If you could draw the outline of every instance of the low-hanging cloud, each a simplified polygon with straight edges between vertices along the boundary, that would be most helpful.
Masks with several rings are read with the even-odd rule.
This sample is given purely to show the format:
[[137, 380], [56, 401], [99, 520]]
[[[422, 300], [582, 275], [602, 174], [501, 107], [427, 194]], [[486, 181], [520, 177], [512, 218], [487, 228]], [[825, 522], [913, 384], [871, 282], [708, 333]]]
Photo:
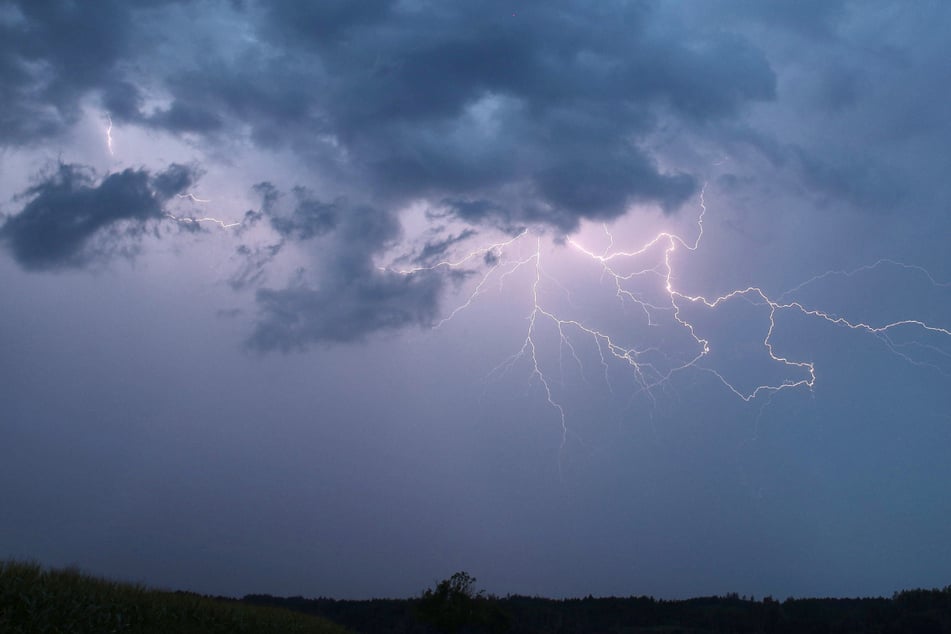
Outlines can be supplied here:
[[27, 270], [44, 270], [82, 267], [119, 249], [127, 238], [141, 234], [149, 221], [161, 219], [165, 215], [164, 206], [169, 199], [190, 187], [196, 178], [195, 168], [174, 164], [155, 175], [144, 169], [129, 169], [110, 174], [98, 181], [92, 169], [74, 164], [59, 164], [54, 171], [19, 196], [27, 201], [19, 213], [8, 218], [0, 228], [0, 239], [9, 249], [16, 261]]
[[391, 330], [411, 325], [428, 325], [435, 319], [444, 281], [442, 276], [432, 271], [414, 275], [405, 275], [378, 268], [373, 262], [373, 255], [399, 237], [400, 227], [392, 215], [370, 206], [349, 204], [343, 199], [328, 205], [306, 197], [299, 201], [292, 218], [298, 219], [281, 235], [301, 237], [302, 229], [309, 240], [317, 235], [310, 232], [314, 219], [322, 227], [326, 226], [321, 219], [332, 209], [339, 222], [331, 239], [323, 244], [319, 285], [313, 286], [297, 283], [282, 289], [258, 289], [256, 298], [260, 311], [249, 345], [256, 350], [294, 350], [316, 342], [338, 343], [360, 341], [373, 332]]

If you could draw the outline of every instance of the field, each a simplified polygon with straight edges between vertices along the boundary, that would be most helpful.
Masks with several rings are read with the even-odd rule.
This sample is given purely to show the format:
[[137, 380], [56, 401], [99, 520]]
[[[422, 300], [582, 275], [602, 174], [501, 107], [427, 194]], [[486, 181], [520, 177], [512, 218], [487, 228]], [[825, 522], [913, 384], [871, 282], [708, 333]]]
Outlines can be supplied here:
[[499, 597], [475, 590], [475, 579], [462, 572], [413, 598], [357, 600], [249, 595], [240, 600], [150, 589], [140, 585], [105, 580], [86, 575], [76, 569], [48, 570], [34, 563], [0, 562], [0, 634], [110, 634], [234, 634], [345, 634], [355, 632], [382, 634], [732, 634], [853, 634], [942, 634], [951, 631], [951, 588], [903, 591], [888, 598], [788, 598], [782, 602], [766, 596], [760, 600], [731, 594], [674, 601], [642, 596], [562, 599], [510, 595]]
[[41, 632], [55, 634], [117, 633], [156, 634], [276, 633], [322, 634], [346, 634], [347, 630], [318, 617], [292, 612], [281, 608], [252, 606], [225, 599], [216, 599], [190, 593], [152, 590], [140, 585], [113, 582], [88, 576], [75, 569], [47, 570], [34, 563], [0, 562], [0, 633], [12, 634]]

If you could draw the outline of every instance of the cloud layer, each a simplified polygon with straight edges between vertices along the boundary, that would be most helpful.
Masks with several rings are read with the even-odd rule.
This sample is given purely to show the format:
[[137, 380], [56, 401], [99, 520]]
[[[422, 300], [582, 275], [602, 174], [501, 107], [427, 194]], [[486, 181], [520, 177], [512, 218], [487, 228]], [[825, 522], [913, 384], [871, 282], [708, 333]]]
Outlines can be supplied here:
[[[208, 149], [202, 160], [226, 165], [234, 148], [292, 156], [296, 171], [283, 184], [296, 200], [290, 213], [257, 210], [280, 241], [263, 247], [241, 245], [235, 289], [262, 284], [264, 268], [291, 242], [316, 252], [308, 288], [256, 289], [262, 312], [254, 345], [292, 348], [310, 341], [346, 341], [399, 324], [427, 323], [438, 282], [388, 278], [369, 264], [399, 237], [400, 209], [422, 204], [434, 225], [457, 223], [445, 236], [428, 235], [430, 251], [490, 226], [510, 233], [530, 225], [558, 234], [574, 232], [582, 220], [612, 221], [638, 203], [673, 212], [696, 194], [705, 175], [683, 147], [696, 138], [739, 152], [753, 152], [791, 173], [819, 199], [884, 210], [907, 200], [915, 179], [926, 181], [936, 162], [915, 166], [919, 143], [880, 143], [905, 154], [905, 172], [876, 156], [857, 159], [848, 146], [833, 143], [838, 130], [895, 124], [896, 112], [868, 110], [867, 120], [849, 113], [874, 88], [855, 51], [865, 51], [911, 95], [926, 77], [900, 75], [902, 64], [935, 74], [934, 62], [913, 64], [916, 54], [887, 42], [876, 48], [855, 7], [844, 1], [768, 6], [743, 0], [708, 3], [686, 11], [662, 2], [605, 1], [591, 6], [565, 0], [464, 3], [384, 0], [310, 3], [147, 0], [101, 2], [93, 12], [66, 0], [14, 1], [0, 5], [0, 85], [6, 100], [0, 118], [0, 146], [11, 149], [62, 147], [85, 112], [91, 109], [125, 127]], [[162, 191], [154, 202], [144, 192], [163, 188], [154, 168], [134, 168], [108, 175], [99, 183], [83, 170], [69, 166], [28, 191], [1, 231], [19, 264], [33, 270], [81, 266], [120, 244], [119, 233], [161, 215]], [[791, 98], [840, 122], [814, 125], [816, 139], [789, 137], [782, 119], [752, 126], [749, 112], [781, 97], [780, 66], [794, 77], [799, 57], [826, 59]], [[336, 328], [314, 324], [333, 312], [324, 296], [347, 297], [352, 306], [339, 315], [380, 314]], [[385, 240], [354, 233], [371, 216], [389, 228]], [[265, 172], [248, 183], [234, 183], [240, 192], [275, 175]], [[116, 235], [109, 248], [94, 243], [111, 230]], [[927, 121], [933, 110], [921, 104], [922, 116], [902, 120]], [[403, 302], [426, 301], [412, 311]], [[922, 51], [939, 45], [924, 38]]]
[[[66, 2], [14, 3], [5, 22], [0, 80], [11, 98], [0, 140], [8, 146], [55, 133], [76, 118], [81, 97], [95, 94], [115, 119], [178, 133], [221, 135], [247, 128], [260, 146], [294, 146], [318, 163], [332, 164], [353, 187], [372, 185], [373, 196], [390, 201], [449, 197], [491, 201], [513, 219], [547, 223], [570, 231], [581, 217], [614, 218], [635, 200], [675, 208], [697, 189], [694, 176], [660, 169], [643, 142], [663, 118], [672, 115], [699, 122], [734, 117], [748, 103], [774, 97], [776, 79], [762, 54], [738, 38], [720, 34], [686, 42], [685, 33], [660, 28], [651, 3], [611, 2], [591, 12], [569, 2], [480, 3], [479, 7], [426, 2], [402, 3], [381, 0], [354, 7], [336, 2], [307, 5], [292, 2], [240, 5], [230, 16], [249, 30], [249, 41], [193, 59], [187, 68], [177, 68], [174, 59], [159, 62], [143, 76], [136, 60], [153, 53], [156, 41], [144, 35], [142, 19], [155, 16], [164, 2], [115, 3], [96, 12], [82, 12]], [[146, 107], [149, 95], [161, 95], [166, 104]]]
[[[259, 33], [271, 55], [251, 67], [222, 64], [178, 79], [171, 86], [174, 110], [215, 113], [250, 124], [260, 144], [308, 144], [313, 151], [332, 155], [344, 179], [360, 188], [371, 182], [374, 196], [388, 202], [449, 197], [491, 204], [513, 222], [544, 222], [570, 232], [581, 218], [609, 219], [622, 214], [631, 202], [647, 202], [674, 209], [698, 189], [694, 176], [661, 170], [643, 142], [665, 117], [675, 116], [698, 122], [729, 119], [751, 102], [773, 98], [776, 79], [762, 55], [737, 37], [717, 36], [687, 43], [680, 33], [661, 30], [650, 4], [609, 3], [592, 12], [571, 3], [521, 3], [516, 11], [508, 3], [464, 4], [373, 2], [353, 8], [333, 3], [303, 7], [294, 3], [269, 4]], [[300, 141], [304, 129], [313, 141]]]

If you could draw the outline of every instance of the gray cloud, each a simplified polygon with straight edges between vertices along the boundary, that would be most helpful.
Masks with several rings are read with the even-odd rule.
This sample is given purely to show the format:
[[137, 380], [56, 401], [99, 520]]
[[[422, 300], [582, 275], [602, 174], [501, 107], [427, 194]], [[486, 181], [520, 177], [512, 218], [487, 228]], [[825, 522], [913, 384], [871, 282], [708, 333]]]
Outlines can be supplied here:
[[259, 35], [267, 44], [267, 56], [258, 50], [244, 51], [231, 62], [215, 57], [167, 82], [174, 103], [149, 122], [172, 131], [215, 132], [225, 119], [250, 126], [252, 138], [264, 146], [291, 145], [337, 174], [343, 186], [372, 193], [378, 204], [388, 208], [410, 199], [451, 197], [487, 200], [505, 208], [512, 221], [529, 220], [572, 231], [580, 218], [614, 218], [633, 202], [655, 203], [673, 210], [697, 190], [696, 178], [659, 169], [643, 141], [660, 124], [659, 112], [702, 123], [730, 119], [751, 102], [772, 99], [776, 81], [764, 56], [735, 35], [685, 33], [661, 29], [651, 3], [605, 3], [584, 12], [571, 3], [482, 3], [478, 6], [375, 2], [356, 5], [337, 2], [312, 6], [289, 2], [262, 4]]
[[260, 210], [250, 210], [246, 212], [239, 234], [245, 233], [249, 228], [266, 219], [271, 227], [281, 238], [273, 244], [255, 245], [241, 244], [236, 250], [236, 256], [240, 263], [238, 269], [229, 279], [229, 284], [236, 290], [252, 287], [264, 282], [268, 266], [281, 252], [287, 242], [306, 241], [326, 235], [337, 227], [340, 215], [348, 208], [346, 200], [341, 198], [331, 203], [319, 201], [309, 189], [298, 185], [291, 190], [296, 204], [290, 212], [285, 211], [280, 203], [284, 198], [283, 193], [270, 182], [264, 181], [253, 186], [252, 190], [261, 197]]
[[[254, 332], [249, 341], [250, 347], [260, 350], [280, 349], [285, 351], [304, 347], [308, 343], [357, 341], [376, 331], [396, 329], [410, 325], [425, 325], [432, 322], [436, 314], [443, 278], [435, 272], [405, 275], [378, 269], [371, 261], [375, 253], [399, 237], [399, 225], [392, 216], [370, 206], [350, 206], [341, 200], [334, 203], [334, 208], [340, 215], [340, 224], [323, 253], [319, 287], [298, 284], [282, 289], [260, 289], [256, 296], [260, 311]], [[321, 205], [310, 199], [309, 205], [320, 210]]]
[[81, 267], [115, 250], [126, 237], [142, 234], [148, 221], [162, 218], [167, 200], [186, 189], [197, 179], [193, 168], [175, 164], [156, 175], [142, 169], [129, 169], [107, 175], [98, 182], [91, 168], [70, 164], [59, 164], [54, 171], [18, 197], [27, 201], [19, 213], [7, 219], [0, 228], [0, 237], [20, 265], [29, 270], [42, 270]]
[[[742, 0], [723, 0], [685, 13], [661, 2], [606, 1], [592, 8], [564, 0], [443, 4], [436, 2], [210, 2], [199, 5], [161, 0], [113, 1], [86, 12], [65, 1], [9, 2], [0, 26], [0, 84], [9, 98], [0, 117], [0, 144], [15, 145], [54, 135], [78, 119], [84, 98], [96, 98], [115, 120], [214, 143], [247, 136], [261, 148], [286, 148], [332, 188], [310, 183], [320, 194], [296, 189], [288, 210], [267, 212], [267, 203], [248, 222], [264, 217], [283, 242], [237, 253], [250, 264], [234, 283], [241, 288], [263, 282], [260, 273], [286, 242], [306, 242], [369, 261], [382, 244], [369, 239], [346, 245], [343, 215], [364, 202], [385, 217], [411, 201], [423, 201], [478, 229], [487, 224], [510, 232], [532, 224], [570, 233], [583, 218], [610, 222], [635, 203], [655, 205], [671, 213], [697, 192], [700, 179], [691, 161], [661, 161], [655, 142], [671, 125], [720, 144], [752, 142], [797, 171], [797, 178], [820, 198], [885, 209], [908, 199], [900, 184], [907, 174], [892, 174], [880, 155], [856, 161], [849, 150], [835, 147], [836, 130], [829, 129], [829, 149], [783, 133], [780, 126], [748, 125], [749, 107], [778, 98], [777, 70], [789, 81], [799, 59], [827, 58], [821, 70], [799, 79], [797, 99], [849, 118], [840, 125], [899, 130], [891, 106], [869, 122], [849, 113], [879, 85], [855, 51], [865, 49], [897, 82], [907, 61], [887, 42], [868, 48], [860, 14], [847, 0], [774, 5]], [[235, 25], [238, 38], [182, 38], [175, 54], [159, 54], [170, 40], [150, 35], [145, 17], [201, 32], [180, 18], [215, 15], [216, 24]], [[327, 289], [346, 278], [381, 281], [348, 267], [328, 268]], [[350, 296], [369, 302], [388, 294], [377, 288]], [[924, 126], [927, 116], [904, 116], [904, 127]], [[910, 77], [909, 95], [923, 78]], [[432, 249], [447, 239], [430, 236]], [[940, 72], [935, 62], [918, 66]]]
[[443, 255], [453, 245], [464, 241], [474, 236], [478, 233], [471, 229], [462, 230], [458, 235], [450, 235], [442, 239], [434, 241], [427, 241], [418, 254], [412, 259], [415, 264], [432, 265], [433, 261]]
[[[259, 319], [250, 343], [257, 349], [291, 349], [316, 341], [354, 341], [372, 332], [432, 321], [445, 279], [436, 273], [402, 276], [372, 268], [371, 258], [399, 234], [392, 211], [408, 201], [424, 199], [471, 225], [487, 224], [512, 231], [533, 223], [569, 233], [584, 218], [611, 220], [633, 203], [656, 204], [672, 212], [698, 190], [695, 176], [660, 169], [644, 142], [668, 114], [702, 125], [733, 119], [750, 103], [774, 98], [775, 77], [763, 56], [738, 36], [705, 35], [687, 45], [685, 34], [660, 30], [651, 4], [604, 3], [597, 11], [581, 11], [571, 4], [523, 3], [515, 12], [505, 3], [447, 8], [427, 3], [416, 5], [383, 2], [306, 5], [288, 2], [247, 8], [264, 16], [257, 33], [267, 45], [267, 56], [250, 49], [228, 61], [210, 57], [198, 67], [168, 80], [173, 103], [147, 123], [174, 131], [216, 134], [222, 121], [248, 126], [252, 139], [264, 147], [290, 146], [333, 176], [343, 192], [360, 192], [373, 206], [321, 201], [299, 188], [291, 212], [278, 210], [279, 192], [266, 182], [257, 188], [264, 199], [260, 213], [281, 237], [281, 243], [263, 248], [244, 246], [238, 255], [245, 265], [231, 283], [240, 288], [262, 282], [264, 269], [288, 241], [304, 242], [319, 238], [323, 264], [318, 285], [258, 290]], [[453, 237], [433, 238], [418, 256], [425, 259], [452, 245]], [[166, 118], [173, 112], [183, 113], [178, 124]]]
[[57, 134], [76, 121], [81, 113], [80, 100], [91, 92], [101, 93], [107, 106], [120, 119], [135, 119], [141, 99], [138, 89], [121, 75], [128, 72], [123, 65], [134, 57], [146, 40], [135, 26], [135, 10], [170, 4], [171, 0], [142, 0], [135, 2], [105, 0], [93, 6], [58, 0], [8, 0], [0, 5], [0, 89], [4, 97], [4, 106], [0, 114], [0, 145], [21, 145]]
[[[426, 200], [472, 225], [489, 224], [509, 230], [532, 223], [570, 233], [583, 218], [607, 220], [620, 216], [633, 203], [655, 204], [672, 212], [698, 190], [696, 176], [660, 168], [648, 140], [670, 116], [704, 126], [734, 119], [751, 103], [775, 98], [776, 79], [765, 57], [740, 36], [715, 30], [695, 31], [665, 19], [656, 3], [604, 2], [592, 8], [565, 1], [458, 3], [371, 1], [210, 3], [199, 7], [162, 0], [111, 1], [92, 11], [64, 1], [14, 2], [0, 30], [0, 84], [10, 97], [0, 118], [0, 144], [19, 144], [54, 135], [79, 118], [81, 100], [92, 94], [117, 122], [221, 141], [246, 134], [261, 148], [289, 148], [339, 188], [320, 196], [297, 188], [291, 212], [278, 212], [273, 188], [249, 221], [266, 217], [282, 242], [264, 247], [243, 246], [236, 255], [246, 264], [231, 282], [238, 288], [263, 282], [263, 270], [288, 241], [319, 243], [336, 260], [321, 269], [319, 287], [259, 291], [262, 314], [254, 339], [258, 347], [294, 347], [296, 341], [359, 339], [369, 331], [429, 320], [441, 281], [421, 275], [405, 278], [373, 269], [371, 259], [399, 233], [394, 211], [409, 201]], [[5, 237], [21, 265], [36, 269], [79, 265], [92, 253], [90, 240], [121, 220], [137, 222], [160, 214], [159, 201], [137, 200], [135, 192], [153, 188], [162, 196], [182, 189], [186, 174], [172, 171], [153, 177], [140, 171], [111, 176], [97, 186], [72, 171], [31, 192], [32, 202], [3, 228]], [[184, 12], [193, 17], [211, 11], [245, 29], [246, 37], [192, 44], [185, 38], [174, 54], [151, 58], [164, 44], [145, 28]], [[120, 212], [95, 211], [120, 191], [125, 193]], [[45, 212], [53, 198], [63, 217], [83, 218], [77, 225]], [[449, 248], [436, 236], [427, 248]], [[359, 199], [364, 205], [346, 203], [340, 196]]]
[[273, 190], [269, 190], [265, 195], [265, 208], [268, 209], [271, 225], [282, 237], [297, 240], [306, 240], [323, 235], [334, 229], [338, 222], [341, 212], [340, 208], [346, 204], [345, 199], [339, 199], [332, 203], [321, 202], [306, 188], [297, 185], [292, 191], [297, 203], [290, 215], [281, 215], [274, 213], [270, 199]]
[[224, 126], [220, 117], [216, 113], [197, 106], [191, 106], [180, 103], [174, 103], [171, 107], [157, 112], [147, 117], [135, 116], [140, 122], [155, 127], [178, 133], [187, 132], [204, 133], [208, 134], [217, 132]]
[[764, 3], [757, 0], [728, 0], [707, 3], [707, 9], [720, 18], [727, 17], [745, 22], [761, 23], [773, 28], [796, 33], [811, 39], [826, 39], [834, 37], [835, 31], [847, 11], [847, 2], [843, 0], [799, 0], [795, 2], [786, 2]]
[[335, 343], [360, 341], [373, 332], [398, 329], [410, 325], [426, 326], [433, 322], [443, 281], [435, 274], [404, 276], [390, 272], [366, 272], [347, 276], [319, 288], [299, 286], [277, 290], [262, 289], [257, 292], [260, 315], [249, 343], [253, 349], [264, 350], [279, 349], [285, 351], [304, 348], [309, 343], [324, 342]]
[[820, 200], [843, 200], [866, 210], [881, 211], [895, 208], [909, 193], [906, 189], [906, 179], [898, 178], [893, 170], [873, 160], [863, 157], [848, 157], [840, 161], [836, 161], [812, 155], [796, 147], [794, 154], [799, 162], [798, 167], [802, 175], [803, 180]]

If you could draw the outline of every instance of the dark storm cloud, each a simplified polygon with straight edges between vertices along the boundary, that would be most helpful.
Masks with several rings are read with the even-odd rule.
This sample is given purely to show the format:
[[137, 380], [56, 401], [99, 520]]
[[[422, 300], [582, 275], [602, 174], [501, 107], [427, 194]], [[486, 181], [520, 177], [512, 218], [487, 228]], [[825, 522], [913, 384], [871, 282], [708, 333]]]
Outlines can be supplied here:
[[229, 278], [229, 284], [236, 290], [251, 287], [264, 282], [267, 268], [280, 253], [287, 242], [297, 242], [306, 241], [326, 235], [337, 227], [340, 215], [348, 208], [346, 200], [342, 198], [330, 203], [318, 200], [308, 188], [298, 186], [291, 189], [295, 203], [291, 212], [286, 212], [280, 203], [285, 197], [272, 183], [265, 181], [255, 185], [252, 190], [261, 197], [261, 209], [247, 211], [238, 234], [242, 234], [262, 220], [267, 219], [272, 229], [278, 233], [280, 240], [273, 244], [255, 245], [242, 244], [235, 250], [239, 264], [238, 270]]
[[[268, 244], [241, 244], [235, 254], [240, 265], [228, 282], [236, 290], [257, 287], [258, 320], [247, 345], [257, 351], [302, 349], [312, 343], [334, 343], [358, 341], [375, 332], [432, 323], [445, 279], [435, 271], [404, 275], [377, 267], [373, 258], [381, 251], [394, 245], [401, 236], [401, 227], [395, 215], [369, 205], [356, 205], [343, 198], [328, 202], [322, 201], [309, 189], [297, 185], [288, 197], [272, 183], [264, 181], [251, 188], [261, 199], [260, 208], [245, 214], [245, 225], [266, 221], [278, 235], [278, 241]], [[314, 285], [304, 284], [305, 271], [299, 269], [294, 281], [283, 289], [259, 288], [267, 282], [268, 270], [275, 258], [291, 245], [311, 249], [318, 254], [316, 272], [318, 280]], [[435, 251], [448, 248], [451, 242], [441, 245], [426, 245]]]
[[719, 15], [750, 22], [759, 22], [788, 31], [792, 31], [810, 38], [827, 38], [833, 36], [840, 20], [845, 15], [847, 2], [843, 0], [799, 0], [795, 2], [775, 2], [769, 3], [758, 0], [729, 0], [708, 3], [709, 7]]
[[361, 340], [373, 332], [431, 323], [435, 316], [443, 280], [437, 273], [405, 275], [378, 269], [373, 262], [373, 255], [399, 237], [399, 225], [392, 216], [370, 206], [349, 206], [342, 200], [333, 204], [340, 216], [340, 224], [327, 247], [319, 287], [295, 285], [280, 290], [262, 289], [256, 294], [261, 314], [249, 343], [252, 348], [263, 350], [277, 349], [286, 350], [297, 349], [314, 342], [348, 342]]
[[369, 191], [386, 207], [409, 199], [480, 198], [506, 208], [511, 219], [546, 223], [570, 232], [581, 218], [614, 218], [633, 202], [648, 202], [673, 210], [697, 190], [697, 181], [689, 175], [660, 170], [643, 143], [666, 115], [702, 123], [732, 118], [748, 103], [774, 97], [775, 78], [764, 56], [737, 37], [721, 34], [698, 36], [660, 25], [651, 3], [603, 2], [595, 9], [555, 2], [453, 4], [376, 2], [366, 3], [266, 3], [253, 10], [263, 14], [258, 35], [267, 42], [267, 56], [256, 50], [243, 53], [231, 64], [215, 57], [167, 82], [174, 99], [166, 114], [153, 117], [149, 123], [176, 131], [214, 131], [224, 118], [250, 126], [253, 139], [265, 146], [290, 145], [312, 156], [337, 156], [332, 167], [350, 187]]
[[[231, 283], [238, 289], [262, 283], [265, 269], [286, 243], [318, 240], [322, 265], [316, 285], [258, 290], [260, 317], [250, 344], [259, 349], [291, 349], [313, 342], [357, 341], [372, 332], [431, 322], [445, 278], [434, 272], [404, 276], [374, 268], [372, 259], [399, 235], [394, 209], [419, 198], [471, 225], [490, 225], [513, 233], [530, 223], [570, 232], [584, 218], [611, 220], [633, 203], [655, 204], [671, 212], [698, 190], [695, 176], [661, 169], [647, 147], [647, 140], [669, 116], [704, 125], [733, 120], [750, 103], [775, 97], [775, 77], [764, 57], [739, 37], [721, 33], [700, 37], [660, 23], [652, 3], [610, 3], [583, 10], [570, 3], [479, 3], [378, 3], [264, 3], [246, 6], [247, 16], [258, 16], [260, 42], [228, 59], [204, 56], [195, 67], [166, 79], [172, 100], [166, 109], [148, 116], [147, 125], [210, 135], [241, 125], [261, 147], [289, 147], [321, 167], [340, 187], [339, 194], [358, 192], [371, 206], [321, 201], [304, 190], [295, 190], [292, 210], [279, 209], [280, 192], [266, 182], [256, 188], [264, 200], [253, 218], [266, 218], [282, 240], [276, 245], [242, 246], [237, 255], [244, 264]], [[416, 256], [418, 263], [443, 254], [459, 237], [433, 237]], [[117, 89], [119, 104], [136, 102], [134, 96]]]
[[843, 200], [865, 210], [881, 211], [895, 208], [907, 194], [905, 180], [897, 176], [892, 169], [873, 160], [862, 157], [840, 162], [832, 162], [805, 152], [798, 148], [795, 152], [803, 180], [820, 200]]
[[[262, 271], [287, 242], [316, 242], [329, 256], [316, 287], [260, 291], [261, 316], [254, 345], [287, 348], [312, 340], [357, 340], [370, 331], [430, 320], [441, 283], [438, 275], [401, 276], [376, 270], [371, 261], [399, 234], [395, 211], [410, 201], [425, 201], [472, 225], [488, 224], [511, 232], [532, 223], [570, 233], [582, 219], [611, 220], [637, 202], [675, 210], [699, 189], [695, 175], [660, 166], [651, 148], [651, 136], [674, 118], [704, 127], [736, 120], [750, 103], [774, 99], [777, 79], [763, 54], [738, 35], [715, 29], [696, 30], [664, 13], [658, 3], [612, 1], [590, 6], [564, 1], [458, 3], [373, 1], [207, 3], [166, 10], [161, 0], [97, 5], [95, 12], [66, 0], [13, 3], [0, 46], [0, 79], [11, 98], [0, 123], [0, 143], [13, 144], [54, 133], [78, 118], [80, 100], [92, 94], [116, 121], [214, 141], [247, 136], [261, 148], [287, 148], [337, 188], [318, 197], [298, 189], [291, 212], [278, 213], [273, 198], [247, 220], [266, 219], [282, 240], [278, 245], [242, 248], [236, 255], [248, 264], [231, 282], [239, 288], [262, 282]], [[43, 268], [75, 261], [99, 227], [92, 223], [44, 257], [13, 249], [22, 265]], [[184, 18], [213, 14], [217, 23], [240, 26], [233, 41], [209, 39]], [[149, 32], [152, 24], [194, 32], [173, 55], [154, 55], [163, 42]], [[449, 248], [435, 237], [427, 249]], [[337, 196], [359, 199], [364, 205], [345, 203]], [[361, 233], [354, 228], [375, 218]]]
[[152, 175], [148, 171], [128, 169], [108, 175], [97, 183], [93, 170], [78, 165], [59, 164], [55, 171], [19, 196], [27, 201], [18, 214], [8, 218], [0, 228], [0, 237], [17, 261], [24, 269], [41, 270], [81, 267], [118, 248], [124, 237], [141, 233], [148, 221], [161, 218], [164, 213], [163, 207], [167, 200], [191, 186], [197, 176], [193, 168], [173, 164], [163, 172]]
[[139, 90], [135, 85], [123, 80], [114, 80], [103, 86], [101, 94], [103, 107], [109, 112], [111, 117], [117, 122], [135, 122], [141, 120], [141, 110], [144, 100]]
[[[297, 203], [290, 215], [283, 215], [269, 214], [271, 226], [284, 238], [299, 240], [306, 240], [323, 235], [334, 229], [338, 222], [342, 207], [346, 204], [342, 198], [332, 203], [322, 202], [314, 197], [313, 193], [304, 187], [298, 186], [292, 190]], [[269, 199], [273, 194], [269, 190], [265, 195], [265, 205], [269, 206]]]
[[267, 3], [264, 9], [275, 18], [275, 24], [281, 28], [276, 34], [281, 37], [289, 37], [305, 44], [322, 43], [339, 43], [340, 38], [346, 36], [347, 32], [357, 27], [378, 23], [387, 16], [395, 3], [394, 0], [365, 0], [361, 2], [352, 2], [348, 0], [328, 0], [318, 3], [304, 3], [287, 0]]
[[794, 178], [812, 204], [879, 213], [923, 211], [943, 197], [942, 176], [951, 164], [944, 146], [951, 130], [947, 113], [948, 89], [947, 38], [940, 28], [951, 20], [947, 3], [920, 3], [913, 6], [882, 2], [852, 2], [845, 0], [770, 3], [753, 0], [719, 0], [701, 5], [698, 20], [715, 22], [730, 30], [743, 33], [750, 42], [768, 53], [772, 65], [781, 76], [778, 102], [769, 108], [771, 116], [741, 125], [720, 137], [722, 145], [749, 143], [782, 172]]
[[265, 350], [279, 349], [285, 351], [304, 348], [309, 343], [323, 342], [334, 343], [359, 341], [378, 331], [399, 329], [411, 325], [427, 325], [433, 323], [442, 282], [436, 275], [414, 276], [403, 276], [390, 272], [366, 272], [347, 278], [345, 283], [316, 288], [300, 286], [278, 290], [264, 289], [258, 291], [257, 299], [261, 313], [249, 343], [254, 349]]
[[462, 231], [457, 235], [450, 235], [444, 239], [433, 241], [428, 241], [413, 260], [417, 264], [429, 265], [436, 258], [443, 255], [453, 245], [464, 241], [476, 235], [478, 233], [470, 228]]
[[611, 218], [630, 201], [658, 202], [668, 211], [693, 193], [696, 185], [694, 179], [687, 175], [666, 176], [658, 174], [641, 153], [630, 153], [622, 157], [594, 157], [563, 162], [536, 174], [536, 181], [544, 197], [558, 208], [582, 216], [593, 218]]
[[178, 133], [185, 132], [212, 133], [217, 131], [223, 127], [223, 122], [217, 114], [203, 108], [185, 105], [181, 103], [175, 103], [170, 108], [159, 111], [148, 117], [137, 117], [142, 122], [155, 127]]
[[154, 7], [170, 3], [163, 0], [145, 0], [138, 2], [107, 0], [93, 4], [61, 0], [8, 0], [0, 4], [0, 89], [4, 102], [0, 115], [0, 145], [26, 144], [58, 133], [77, 120], [81, 113], [80, 100], [92, 91], [101, 93], [108, 108], [119, 119], [136, 119], [141, 98], [136, 87], [120, 77], [121, 64], [144, 44], [133, 28], [136, 7]]

